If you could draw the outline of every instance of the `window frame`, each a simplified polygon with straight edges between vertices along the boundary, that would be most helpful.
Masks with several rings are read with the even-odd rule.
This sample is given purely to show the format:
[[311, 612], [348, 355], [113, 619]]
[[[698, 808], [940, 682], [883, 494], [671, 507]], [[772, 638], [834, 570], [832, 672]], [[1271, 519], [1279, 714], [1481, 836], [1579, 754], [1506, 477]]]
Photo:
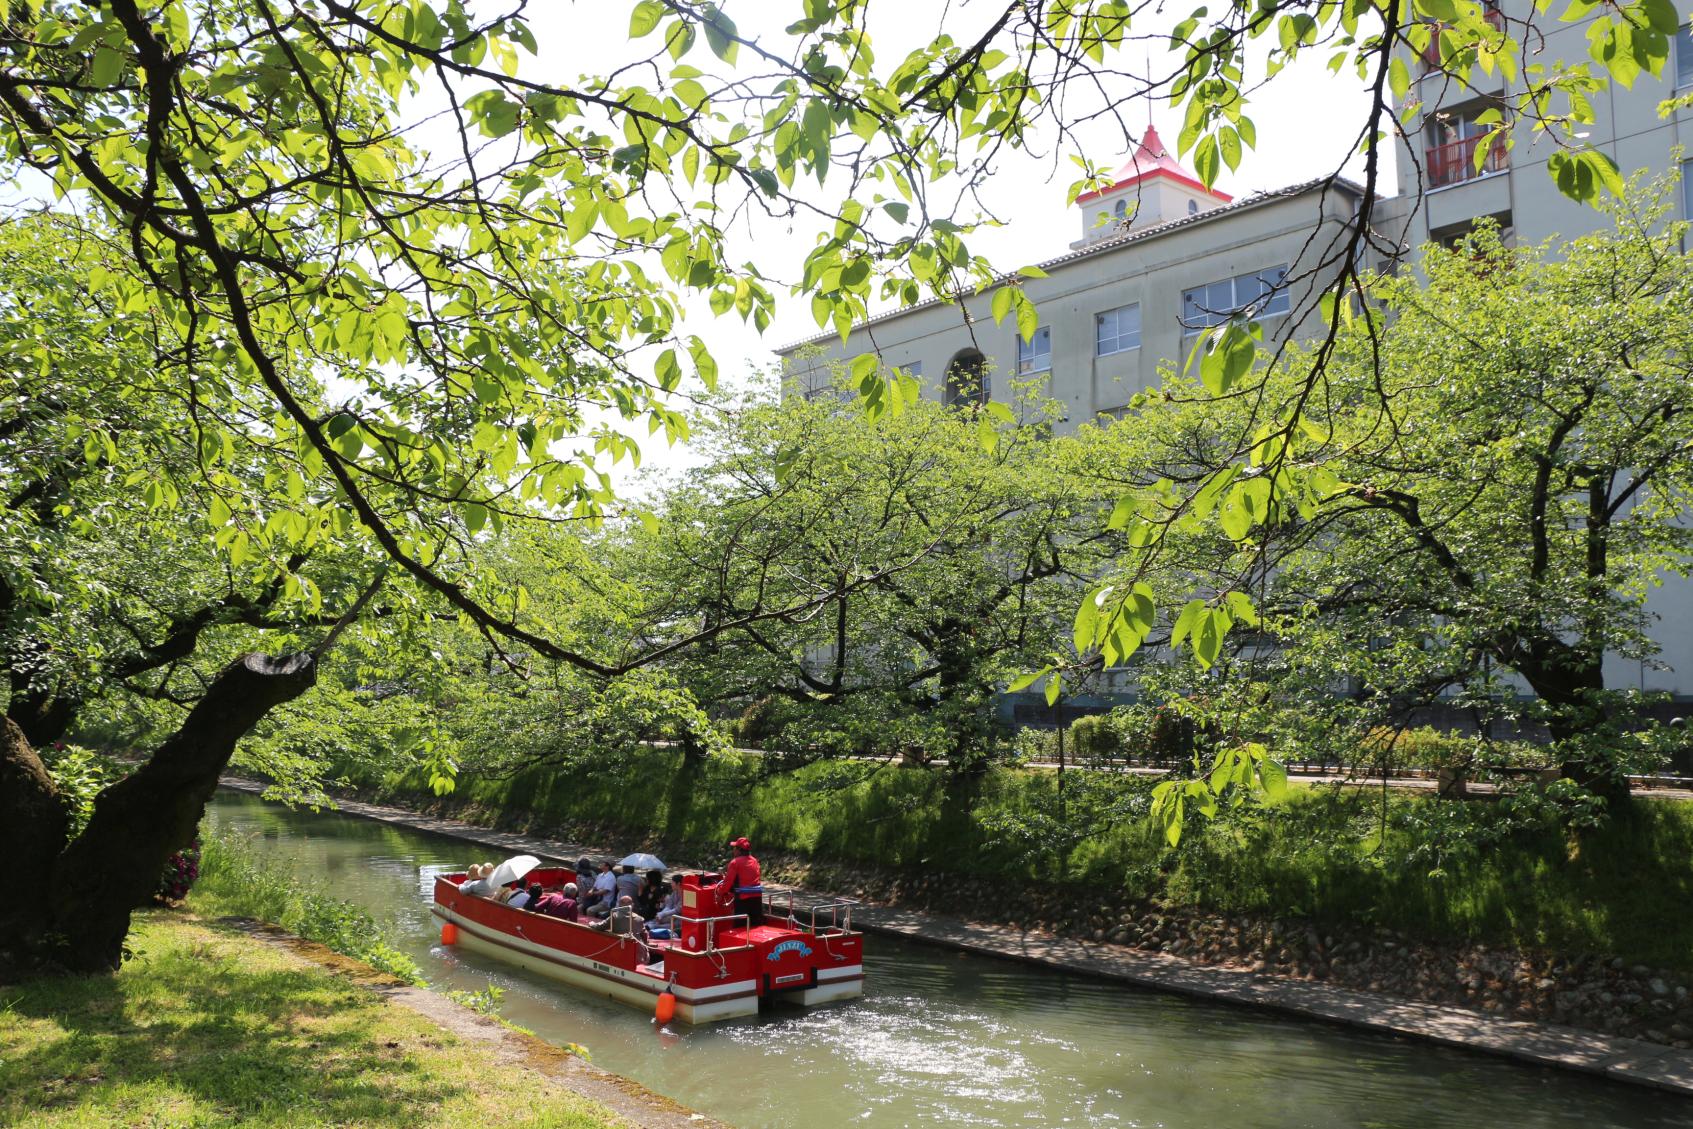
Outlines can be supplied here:
[[[1095, 314], [1095, 357], [1109, 356], [1140, 349], [1143, 326], [1138, 301], [1100, 312]], [[1133, 345], [1118, 345], [1108, 350], [1103, 347], [1102, 329], [1106, 318], [1115, 315], [1119, 316], [1129, 311], [1134, 311]], [[1112, 336], [1113, 341], [1120, 342], [1126, 337], [1119, 326]]]
[[1674, 68], [1675, 88], [1679, 90], [1693, 88], [1693, 19], [1682, 24], [1675, 36], [1672, 49]]
[[[1225, 322], [1248, 306], [1268, 296], [1268, 300], [1255, 318], [1260, 321], [1285, 315], [1292, 310], [1287, 285], [1290, 264], [1282, 263], [1256, 271], [1209, 281], [1198, 286], [1182, 289], [1180, 321], [1183, 339], [1189, 339]], [[1199, 324], [1190, 323], [1188, 311], [1193, 296], [1225, 284], [1230, 286], [1230, 306], [1225, 311], [1196, 306], [1201, 318], [1208, 319]], [[1240, 283], [1247, 278], [1263, 284], [1274, 273], [1276, 280], [1252, 297], [1242, 301]]]
[[1687, 157], [1681, 163], [1681, 186], [1683, 210], [1683, 219], [1689, 222], [1693, 222], [1693, 157]]
[[[1050, 326], [1039, 326], [1027, 342], [1019, 332], [1016, 336], [1017, 348], [1016, 372], [1018, 376], [1034, 375], [1045, 372], [1050, 372], [1052, 367], [1052, 347]], [[1034, 344], [1043, 339], [1045, 343], [1044, 351], [1039, 349]], [[1043, 352], [1045, 359], [1044, 367], [1036, 367]]]

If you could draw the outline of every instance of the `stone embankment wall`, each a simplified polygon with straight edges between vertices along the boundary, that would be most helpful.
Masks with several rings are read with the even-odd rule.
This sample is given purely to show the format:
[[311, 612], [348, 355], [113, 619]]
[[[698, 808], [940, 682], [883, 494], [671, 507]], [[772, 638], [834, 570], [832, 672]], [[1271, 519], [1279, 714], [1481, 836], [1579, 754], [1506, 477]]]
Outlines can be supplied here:
[[1594, 957], [1573, 957], [1473, 945], [1433, 943], [1390, 931], [1324, 925], [1303, 920], [1226, 916], [1194, 910], [1128, 903], [1078, 902], [1072, 894], [1047, 888], [1022, 889], [941, 874], [911, 878], [767, 853], [765, 871], [774, 880], [839, 891], [866, 900], [950, 914], [957, 917], [1171, 954], [1198, 963], [1245, 967], [1254, 971], [1438, 1003], [1469, 1007], [1516, 1018], [1559, 1023], [1671, 1045], [1681, 1049], [1693, 1048], [1693, 981], [1675, 972]]

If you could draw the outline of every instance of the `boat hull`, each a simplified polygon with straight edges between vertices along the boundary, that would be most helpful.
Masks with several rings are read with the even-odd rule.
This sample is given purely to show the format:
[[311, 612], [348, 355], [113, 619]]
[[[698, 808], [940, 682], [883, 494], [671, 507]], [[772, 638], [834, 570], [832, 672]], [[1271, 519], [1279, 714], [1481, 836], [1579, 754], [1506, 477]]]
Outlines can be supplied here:
[[[547, 951], [521, 940], [483, 931], [480, 927], [436, 906], [432, 913], [442, 921], [453, 921], [459, 927], [455, 948], [484, 955], [594, 994], [650, 1011], [656, 1009], [658, 997], [667, 987], [666, 983], [645, 974], [605, 966], [597, 969], [592, 961]], [[672, 989], [677, 998], [675, 1017], [685, 1023], [700, 1024], [758, 1014], [759, 1002], [755, 982], [746, 981], [700, 999], [687, 989]]]

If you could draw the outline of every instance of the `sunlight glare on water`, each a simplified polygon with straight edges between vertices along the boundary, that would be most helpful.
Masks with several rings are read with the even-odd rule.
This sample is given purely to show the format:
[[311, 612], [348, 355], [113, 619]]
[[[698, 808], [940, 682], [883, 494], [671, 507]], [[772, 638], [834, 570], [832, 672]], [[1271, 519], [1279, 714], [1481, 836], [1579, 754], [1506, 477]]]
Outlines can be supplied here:
[[435, 988], [477, 991], [491, 984], [506, 989], [501, 1014], [549, 1040], [587, 1045], [596, 1064], [743, 1129], [813, 1129], [945, 1125], [984, 1127], [1102, 1126], [1153, 1129], [1492, 1129], [1693, 1129], [1693, 1101], [1480, 1056], [1104, 983], [873, 935], [866, 942], [866, 995], [861, 1001], [810, 1011], [784, 1007], [753, 1018], [706, 1027], [655, 1031], [650, 1015], [481, 957], [442, 948], [427, 909], [435, 875], [494, 854], [454, 840], [333, 813], [294, 811], [244, 795], [219, 792], [208, 817], [213, 825], [250, 836], [255, 845], [388, 922]]

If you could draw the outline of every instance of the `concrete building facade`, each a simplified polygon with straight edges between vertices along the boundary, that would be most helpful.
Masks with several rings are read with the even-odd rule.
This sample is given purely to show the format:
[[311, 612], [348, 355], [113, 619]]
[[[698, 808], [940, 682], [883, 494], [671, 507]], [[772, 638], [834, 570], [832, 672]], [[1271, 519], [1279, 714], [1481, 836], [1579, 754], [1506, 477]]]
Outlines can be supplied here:
[[831, 367], [866, 351], [877, 350], [887, 364], [921, 377], [926, 394], [953, 403], [981, 397], [1006, 400], [1015, 381], [1037, 380], [1062, 407], [1061, 430], [1121, 410], [1135, 393], [1158, 384], [1161, 363], [1183, 364], [1199, 333], [1241, 307], [1254, 306], [1270, 339], [1286, 339], [1310, 328], [1313, 289], [1333, 278], [1333, 262], [1341, 255], [1363, 191], [1350, 183], [1317, 181], [1238, 199], [1207, 190], [1167, 152], [1152, 129], [1110, 187], [1077, 199], [1080, 236], [1067, 253], [1039, 264], [1047, 277], [1016, 281], [1040, 311], [1041, 323], [1032, 342], [1023, 342], [1011, 317], [996, 325], [990, 313], [994, 289], [953, 302], [932, 301], [869, 320], [853, 330], [844, 344], [838, 334], [823, 335], [782, 349], [789, 394], [817, 395], [830, 391]]
[[[1041, 316], [1033, 342], [1022, 342], [1011, 317], [996, 325], [990, 314], [994, 289], [953, 302], [932, 301], [870, 319], [848, 335], [828, 334], [782, 348], [786, 395], [832, 395], [831, 368], [869, 350], [921, 380], [925, 394], [954, 404], [979, 399], [1009, 400], [1016, 381], [1031, 381], [1061, 406], [1060, 432], [1121, 411], [1135, 393], [1159, 385], [1161, 366], [1182, 367], [1200, 331], [1245, 307], [1259, 317], [1269, 342], [1299, 338], [1317, 329], [1311, 294], [1333, 280], [1349, 254], [1348, 236], [1364, 190], [1344, 180], [1320, 180], [1236, 199], [1206, 188], [1149, 130], [1109, 187], [1080, 196], [1073, 206], [1079, 230], [1067, 252], [1040, 264], [1047, 277], [1000, 283], [1022, 286]], [[1498, 72], [1458, 80], [1428, 59], [1410, 59], [1414, 77], [1398, 152], [1398, 195], [1374, 202], [1375, 231], [1408, 249], [1457, 237], [1488, 216], [1520, 242], [1579, 236], [1606, 222], [1604, 215], [1561, 194], [1545, 167], [1556, 141], [1521, 129], [1511, 150], [1492, 143], [1478, 170], [1474, 157], [1486, 131], [1475, 119], [1507, 93]], [[1677, 214], [1693, 221], [1693, 110], [1659, 118], [1658, 105], [1693, 88], [1693, 32], [1684, 24], [1664, 73], [1594, 96], [1595, 119], [1583, 140], [1609, 154], [1625, 175], [1682, 170]], [[1657, 620], [1661, 667], [1617, 659], [1607, 666], [1608, 685], [1662, 691], [1693, 702], [1693, 583], [1672, 576], [1648, 601]], [[1586, 21], [1566, 24], [1538, 17], [1527, 63], [1586, 58]], [[1509, 0], [1489, 16], [1519, 31], [1533, 12], [1531, 0]]]

